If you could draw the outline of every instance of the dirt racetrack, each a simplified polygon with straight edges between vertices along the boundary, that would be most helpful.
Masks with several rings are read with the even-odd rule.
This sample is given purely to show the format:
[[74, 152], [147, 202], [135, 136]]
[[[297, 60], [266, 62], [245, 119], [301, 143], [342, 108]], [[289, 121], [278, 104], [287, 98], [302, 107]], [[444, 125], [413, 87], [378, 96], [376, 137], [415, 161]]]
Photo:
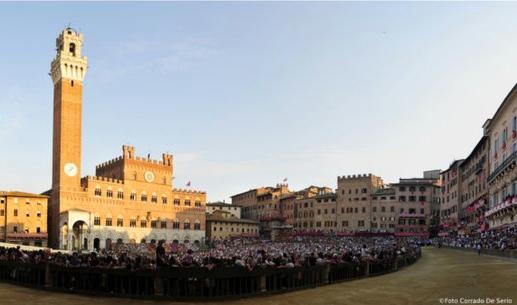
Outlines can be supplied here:
[[[377, 304], [375, 305], [434, 304], [479, 304], [480, 300], [487, 304], [517, 304], [517, 261], [455, 250], [445, 249], [425, 248], [421, 259], [413, 265], [391, 274], [336, 284], [288, 293], [223, 302], [211, 302], [205, 304], [264, 305], [297, 304], [346, 305]], [[165, 305], [173, 302], [164, 301], [138, 300], [92, 297], [36, 290], [0, 283], [0, 304], [7, 305], [35, 304], [42, 305], [52, 304], [59, 305], [97, 305], [120, 304], [128, 305], [145, 304], [158, 304]], [[192, 303], [173, 303], [187, 305]]]

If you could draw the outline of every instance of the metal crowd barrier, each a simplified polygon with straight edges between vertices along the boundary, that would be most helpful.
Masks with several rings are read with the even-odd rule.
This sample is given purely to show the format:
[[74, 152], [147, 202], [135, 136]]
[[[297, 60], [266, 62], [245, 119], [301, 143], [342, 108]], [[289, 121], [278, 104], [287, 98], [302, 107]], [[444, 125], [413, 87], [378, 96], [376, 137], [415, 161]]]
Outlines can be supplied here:
[[223, 267], [210, 270], [199, 267], [176, 268], [172, 267], [159, 268], [155, 270], [143, 270], [133, 271], [125, 269], [90, 268], [86, 267], [67, 267], [51, 264], [29, 264], [4, 261], [0, 261], [0, 281], [31, 287], [65, 292], [95, 295], [106, 295], [136, 298], [165, 298], [163, 299], [197, 301], [215, 299], [228, 299], [282, 292], [318, 286], [365, 277], [379, 275], [396, 271], [401, 268], [416, 262], [420, 256], [420, 252], [415, 257], [401, 256], [392, 259], [374, 263], [369, 262], [357, 264], [348, 263], [319, 265], [307, 267], [282, 268], [270, 267], [258, 267], [251, 271], [241, 267]]

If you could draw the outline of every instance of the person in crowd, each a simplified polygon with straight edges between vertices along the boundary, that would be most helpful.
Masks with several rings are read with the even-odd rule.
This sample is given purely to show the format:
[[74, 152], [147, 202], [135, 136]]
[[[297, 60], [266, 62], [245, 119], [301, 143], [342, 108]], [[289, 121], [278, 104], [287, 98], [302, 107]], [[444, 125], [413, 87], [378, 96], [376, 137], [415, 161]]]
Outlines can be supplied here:
[[37, 264], [46, 262], [70, 268], [84, 267], [97, 268], [125, 269], [135, 271], [145, 269], [191, 267], [199, 267], [211, 269], [230, 267], [241, 268], [251, 271], [257, 268], [291, 268], [327, 264], [347, 264], [382, 263], [391, 261], [396, 257], [402, 255], [415, 255], [419, 252], [421, 241], [409, 238], [380, 237], [299, 236], [289, 241], [273, 242], [256, 238], [240, 238], [212, 241], [208, 246], [202, 246], [195, 244], [184, 244], [160, 242], [156, 245], [152, 244], [116, 244], [110, 250], [104, 249], [97, 252], [85, 253], [74, 252], [70, 253], [51, 253], [47, 251], [26, 251], [19, 248], [0, 248], [0, 261], [11, 261]]

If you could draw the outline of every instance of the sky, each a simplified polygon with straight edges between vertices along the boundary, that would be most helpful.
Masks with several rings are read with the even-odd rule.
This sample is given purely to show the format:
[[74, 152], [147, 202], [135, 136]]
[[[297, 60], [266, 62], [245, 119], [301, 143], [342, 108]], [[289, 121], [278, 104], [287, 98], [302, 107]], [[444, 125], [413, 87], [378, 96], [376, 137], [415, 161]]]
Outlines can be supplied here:
[[257, 187], [275, 185], [287, 177], [290, 189], [297, 190], [312, 185], [336, 187], [337, 175], [371, 173], [381, 176], [385, 182], [396, 182], [399, 178], [420, 177], [425, 169], [446, 169], [453, 160], [467, 157], [482, 135], [482, 125], [495, 111], [517, 80], [517, 3], [444, 3], [246, 2], [60, 3], [0, 3], [0, 190], [47, 191], [51, 186], [53, 85], [48, 73], [55, 51], [55, 38], [68, 24], [84, 33], [85, 44], [82, 53], [88, 57], [89, 69], [84, 82], [83, 105], [82, 176], [95, 174], [95, 165], [119, 156], [125, 143], [135, 146], [137, 155], [159, 159], [164, 151], [174, 154], [174, 185], [181, 188], [191, 180], [191, 188], [207, 191], [208, 201], [229, 200], [229, 196]]

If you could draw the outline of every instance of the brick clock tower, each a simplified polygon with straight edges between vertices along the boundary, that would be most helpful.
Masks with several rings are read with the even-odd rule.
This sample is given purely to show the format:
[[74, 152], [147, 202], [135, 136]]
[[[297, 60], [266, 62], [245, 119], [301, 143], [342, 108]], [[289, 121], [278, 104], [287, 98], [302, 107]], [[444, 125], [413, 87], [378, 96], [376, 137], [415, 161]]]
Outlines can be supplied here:
[[81, 55], [83, 40], [83, 34], [67, 27], [56, 40], [56, 56], [51, 65], [51, 76], [54, 86], [53, 117], [53, 149], [52, 172], [52, 186], [51, 201], [49, 205], [49, 243], [51, 247], [57, 248], [59, 241], [59, 216], [61, 211], [69, 207], [67, 201], [72, 200], [73, 195], [81, 192], [80, 174], [81, 170], [81, 134], [82, 112], [82, 97], [83, 81], [87, 68], [87, 58]]

